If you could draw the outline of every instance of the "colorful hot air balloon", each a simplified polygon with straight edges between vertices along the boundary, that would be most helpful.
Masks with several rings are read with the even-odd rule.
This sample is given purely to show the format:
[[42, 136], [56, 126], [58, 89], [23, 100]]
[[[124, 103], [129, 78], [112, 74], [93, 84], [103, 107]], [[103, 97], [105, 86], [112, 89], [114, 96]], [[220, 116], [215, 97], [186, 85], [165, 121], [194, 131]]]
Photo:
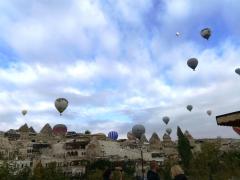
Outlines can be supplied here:
[[135, 125], [134, 125], [132, 129], [132, 132], [135, 137], [139, 139], [141, 138], [141, 137], [145, 132], [145, 127], [143, 125], [139, 124]]
[[187, 65], [192, 69], [193, 69], [194, 72], [198, 64], [198, 60], [195, 58], [190, 58], [189, 60], [188, 58]]
[[235, 70], [235, 74], [236, 72], [239, 76], [240, 74], [240, 68], [236, 68]]
[[27, 110], [22, 110], [22, 112], [21, 112], [24, 117], [27, 113]]
[[168, 116], [164, 116], [162, 119], [165, 124], [167, 125], [169, 123], [170, 119]]
[[166, 131], [168, 135], [170, 135], [172, 131], [172, 129], [171, 128], [167, 128]]
[[67, 108], [68, 104], [68, 103], [67, 99], [63, 98], [59, 98], [55, 100], [55, 106], [58, 111], [59, 111], [60, 115], [62, 115], [63, 111]]
[[240, 134], [240, 127], [233, 127], [233, 129], [239, 136]]
[[110, 131], [108, 134], [108, 138], [112, 139], [113, 140], [117, 140], [118, 138], [118, 133], [115, 131]]
[[207, 110], [207, 113], [210, 117], [212, 113], [212, 111], [211, 110]]
[[208, 40], [210, 38], [211, 34], [211, 29], [209, 28], [205, 28], [203, 29], [202, 29], [200, 33], [202, 37]]
[[187, 105], [186, 109], [187, 108], [188, 111], [189, 109], [190, 113], [193, 108], [193, 106], [191, 105]]

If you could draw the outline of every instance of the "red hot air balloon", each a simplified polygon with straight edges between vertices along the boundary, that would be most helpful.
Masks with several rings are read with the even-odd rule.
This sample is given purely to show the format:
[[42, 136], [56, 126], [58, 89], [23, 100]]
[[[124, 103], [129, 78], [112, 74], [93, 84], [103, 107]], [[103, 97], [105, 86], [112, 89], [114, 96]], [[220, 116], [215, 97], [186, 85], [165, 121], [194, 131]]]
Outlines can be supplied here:
[[239, 136], [240, 134], [240, 127], [233, 127], [233, 129]]
[[53, 129], [53, 134], [57, 136], [64, 136], [67, 132], [67, 127], [63, 124], [58, 124], [54, 126]]

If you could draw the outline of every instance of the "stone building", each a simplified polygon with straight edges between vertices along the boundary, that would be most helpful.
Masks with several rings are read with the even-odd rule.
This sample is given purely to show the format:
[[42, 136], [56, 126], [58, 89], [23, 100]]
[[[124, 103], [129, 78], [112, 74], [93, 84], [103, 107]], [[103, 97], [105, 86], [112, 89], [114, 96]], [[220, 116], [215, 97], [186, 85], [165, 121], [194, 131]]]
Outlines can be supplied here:
[[179, 159], [179, 155], [177, 150], [177, 146], [176, 143], [174, 143], [171, 139], [170, 135], [169, 135], [165, 133], [163, 136], [163, 151], [166, 159], [169, 159], [173, 161], [178, 161]]
[[[33, 168], [40, 162], [44, 167], [48, 167], [50, 163], [56, 163], [57, 167], [61, 168], [67, 174], [80, 174], [85, 172], [86, 161], [92, 161], [98, 159], [107, 159], [113, 161], [119, 161], [132, 160], [137, 162], [141, 162], [141, 153], [142, 151], [144, 163], [155, 159], [161, 166], [165, 160], [170, 159], [174, 160], [178, 159], [178, 155], [176, 143], [172, 141], [171, 137], [167, 134], [164, 134], [162, 142], [157, 133], [153, 133], [149, 141], [144, 135], [140, 140], [133, 138], [131, 133], [128, 133], [128, 139], [123, 139], [116, 141], [108, 139], [105, 134], [101, 133], [93, 134], [85, 134], [73, 132], [72, 131], [65, 133], [65, 129], [61, 135], [54, 133], [52, 127], [48, 124], [44, 125], [38, 134], [31, 126], [30, 129], [26, 123], [17, 130], [11, 129], [0, 136], [0, 160], [6, 160], [17, 168], [21, 168], [27, 166]], [[227, 149], [235, 147], [239, 147], [239, 145], [231, 140], [227, 141], [221, 140], [223, 149]], [[194, 142], [194, 147], [196, 147], [203, 142], [199, 140], [195, 141], [189, 132], [185, 132], [186, 137], [190, 140]]]
[[154, 132], [151, 137], [149, 141], [151, 151], [152, 150], [158, 150], [158, 151], [162, 149], [162, 145], [159, 137], [156, 132]]

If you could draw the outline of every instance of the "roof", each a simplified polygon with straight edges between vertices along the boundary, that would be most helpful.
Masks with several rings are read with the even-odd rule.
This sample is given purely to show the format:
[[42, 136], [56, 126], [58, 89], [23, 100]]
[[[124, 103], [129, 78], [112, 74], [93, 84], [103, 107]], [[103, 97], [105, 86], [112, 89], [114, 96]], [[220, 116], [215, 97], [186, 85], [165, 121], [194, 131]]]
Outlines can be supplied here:
[[51, 135], [52, 133], [52, 128], [51, 127], [48, 123], [46, 124], [45, 125], [41, 130], [40, 133], [42, 134]]
[[36, 132], [32, 126], [29, 128], [29, 132], [33, 133], [37, 133]]
[[156, 132], [154, 132], [151, 137], [149, 141], [150, 144], [160, 143], [160, 139]]
[[163, 138], [165, 140], [171, 140], [170, 134], [169, 136], [167, 133], [164, 133]]
[[12, 129], [9, 130], [5, 133], [12, 134], [17, 134], [16, 130]]
[[230, 113], [217, 116], [216, 115], [216, 120], [218, 125], [229, 126], [240, 126], [240, 111], [235, 111], [237, 112], [232, 112]]
[[19, 132], [29, 132], [29, 129], [27, 124], [25, 123], [24, 125], [19, 128]]

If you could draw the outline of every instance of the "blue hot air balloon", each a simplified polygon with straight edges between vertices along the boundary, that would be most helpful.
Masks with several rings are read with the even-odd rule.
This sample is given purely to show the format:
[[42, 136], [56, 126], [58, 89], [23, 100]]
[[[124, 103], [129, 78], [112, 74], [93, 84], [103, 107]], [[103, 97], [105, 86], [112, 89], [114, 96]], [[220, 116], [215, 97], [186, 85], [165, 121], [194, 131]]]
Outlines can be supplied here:
[[118, 133], [115, 131], [111, 131], [108, 133], [108, 137], [113, 140], [117, 140], [118, 138]]

